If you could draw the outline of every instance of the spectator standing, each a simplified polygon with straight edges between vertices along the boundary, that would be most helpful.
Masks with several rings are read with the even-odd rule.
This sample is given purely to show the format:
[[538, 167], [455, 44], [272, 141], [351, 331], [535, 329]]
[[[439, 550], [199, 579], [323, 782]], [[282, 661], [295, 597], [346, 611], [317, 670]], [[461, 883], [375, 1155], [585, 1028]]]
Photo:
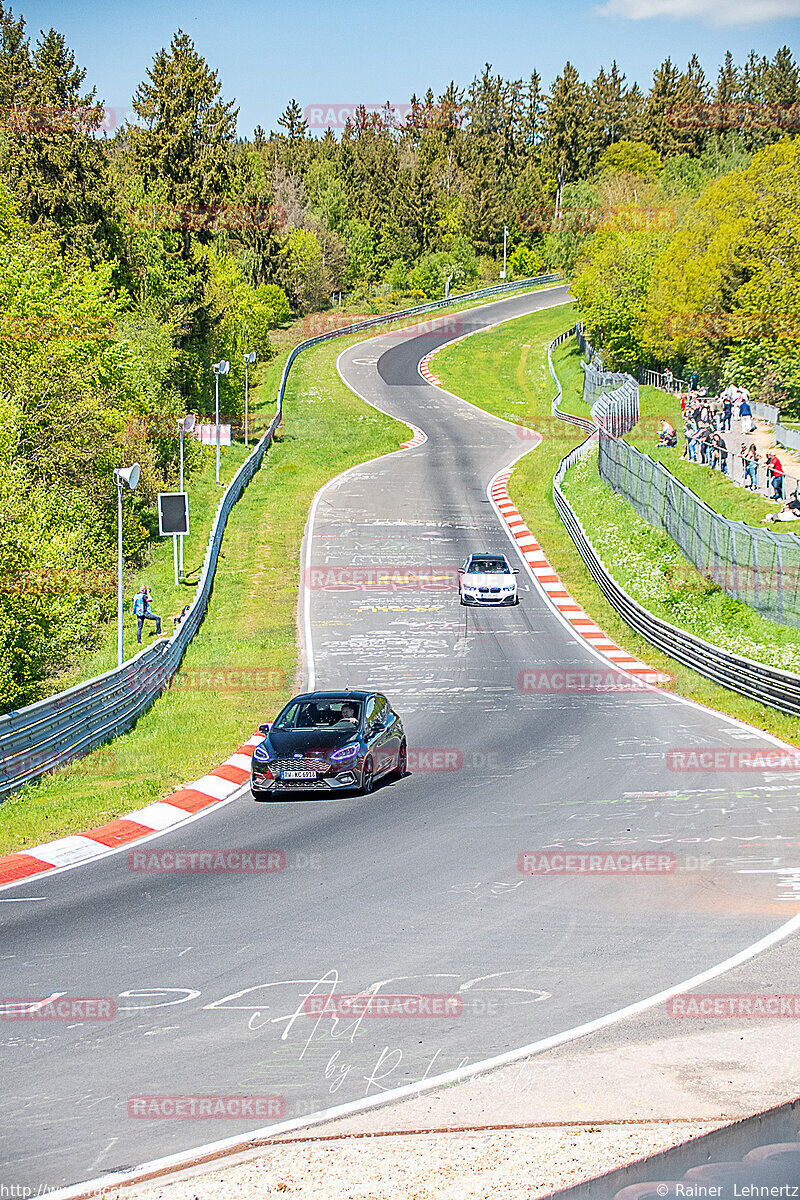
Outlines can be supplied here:
[[142, 642], [142, 632], [144, 621], [151, 620], [156, 621], [156, 635], [161, 636], [161, 617], [152, 612], [151, 605], [152, 596], [147, 587], [142, 587], [133, 599], [133, 612], [137, 619], [137, 642], [140, 646]]
[[742, 471], [742, 482], [743, 486], [747, 487], [749, 478], [747, 466], [747, 447], [745, 443], [741, 443], [740, 448], [739, 455], [741, 459]]
[[758, 473], [759, 459], [756, 445], [751, 443], [747, 456], [747, 471], [748, 481], [746, 485], [751, 491], [758, 491]]
[[729, 391], [722, 396], [722, 411], [721, 432], [731, 431], [731, 424], [733, 408], [733, 401]]
[[690, 375], [689, 382], [691, 390], [696, 390], [698, 386], [699, 379], [697, 371], [693, 371]]
[[728, 472], [728, 452], [726, 444], [721, 434], [716, 432], [714, 439], [716, 450], [717, 467], [727, 476]]
[[752, 417], [752, 411], [747, 398], [743, 397], [739, 406], [739, 414], [742, 424], [742, 433], [753, 433], [755, 426]]
[[776, 501], [782, 501], [783, 497], [783, 489], [784, 471], [782, 465], [776, 455], [773, 453], [767, 458], [767, 481], [772, 484], [773, 492], [772, 499]]
[[684, 423], [684, 436], [686, 440], [686, 444], [684, 457], [689, 461], [696, 462], [697, 440], [697, 433], [696, 429], [691, 421], [687, 419]]

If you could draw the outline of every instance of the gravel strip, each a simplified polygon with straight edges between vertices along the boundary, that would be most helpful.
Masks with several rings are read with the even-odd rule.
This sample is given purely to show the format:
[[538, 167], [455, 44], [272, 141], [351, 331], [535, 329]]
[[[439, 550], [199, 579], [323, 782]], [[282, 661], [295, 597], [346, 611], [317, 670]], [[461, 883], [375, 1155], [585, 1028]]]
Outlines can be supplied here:
[[632, 1125], [544, 1128], [494, 1132], [394, 1135], [340, 1139], [260, 1149], [227, 1166], [220, 1163], [183, 1172], [177, 1182], [156, 1182], [107, 1192], [109, 1200], [225, 1200], [234, 1195], [240, 1200], [291, 1195], [296, 1200], [488, 1200], [531, 1200], [715, 1129], [721, 1123], [677, 1122], [667, 1124], [643, 1123]]

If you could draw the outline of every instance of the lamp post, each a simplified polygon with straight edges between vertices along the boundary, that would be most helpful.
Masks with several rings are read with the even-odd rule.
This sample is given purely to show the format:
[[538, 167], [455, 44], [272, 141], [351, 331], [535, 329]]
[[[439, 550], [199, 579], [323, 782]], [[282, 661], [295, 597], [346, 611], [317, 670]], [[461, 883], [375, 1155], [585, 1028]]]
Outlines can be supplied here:
[[449, 299], [450, 286], [451, 282], [454, 277], [454, 273], [451, 273], [448, 277], [446, 281], [445, 290], [445, 300]]
[[230, 368], [230, 363], [225, 360], [221, 360], [217, 363], [212, 364], [212, 369], [215, 376], [215, 419], [216, 441], [216, 482], [219, 486], [220, 480], [220, 443], [219, 420], [219, 379], [220, 375], [226, 375]]
[[246, 448], [249, 448], [249, 410], [248, 406], [249, 392], [248, 367], [256, 362], [256, 351], [251, 351], [243, 355], [245, 367], [245, 442]]
[[136, 488], [140, 477], [140, 466], [137, 462], [126, 468], [114, 468], [114, 473], [117, 489], [117, 666], [121, 668], [123, 661], [123, 552], [122, 529], [122, 488], [124, 481], [131, 491]]
[[[184, 492], [184, 434], [193, 432], [196, 422], [196, 416], [190, 413], [183, 417], [176, 419], [180, 437], [180, 491]], [[184, 535], [180, 533], [179, 550], [179, 575], [182, 580], [184, 573]]]
[[504, 226], [503, 256], [503, 263], [502, 278], [505, 283], [507, 276], [506, 264], [507, 258], [506, 254], [508, 229]]

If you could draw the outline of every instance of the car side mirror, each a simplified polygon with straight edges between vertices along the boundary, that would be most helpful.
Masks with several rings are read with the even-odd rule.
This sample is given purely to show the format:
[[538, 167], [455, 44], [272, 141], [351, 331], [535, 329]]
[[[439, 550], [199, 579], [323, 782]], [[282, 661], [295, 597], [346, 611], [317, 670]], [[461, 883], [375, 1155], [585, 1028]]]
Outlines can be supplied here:
[[258, 729], [261, 734], [267, 735], [269, 732], [272, 724], [267, 722], [263, 724], [259, 725]]
[[521, 572], [520, 571], [519, 569], [513, 569], [513, 574], [517, 575]]

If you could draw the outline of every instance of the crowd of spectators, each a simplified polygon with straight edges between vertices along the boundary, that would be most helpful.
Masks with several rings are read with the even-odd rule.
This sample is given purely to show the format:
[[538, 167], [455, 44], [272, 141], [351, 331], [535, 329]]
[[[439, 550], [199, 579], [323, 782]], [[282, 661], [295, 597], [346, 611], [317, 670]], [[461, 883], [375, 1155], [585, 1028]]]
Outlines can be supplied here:
[[[717, 396], [710, 396], [707, 387], [697, 387], [697, 378], [694, 374], [690, 381], [690, 390], [679, 395], [684, 424], [685, 447], [683, 457], [689, 461], [706, 465], [728, 475], [739, 459], [742, 486], [751, 491], [759, 492], [759, 468], [763, 465], [755, 442], [742, 442], [738, 455], [727, 447], [723, 434], [732, 432], [733, 420], [739, 422], [742, 434], [752, 434], [755, 430], [749, 391], [731, 384]], [[797, 516], [794, 507], [783, 505], [785, 471], [776, 453], [765, 453], [763, 461], [767, 484], [772, 490], [771, 500], [783, 504], [780, 514], [769, 514], [772, 519], [792, 520]], [[677, 431], [667, 420], [661, 420], [658, 446], [677, 446]]]

